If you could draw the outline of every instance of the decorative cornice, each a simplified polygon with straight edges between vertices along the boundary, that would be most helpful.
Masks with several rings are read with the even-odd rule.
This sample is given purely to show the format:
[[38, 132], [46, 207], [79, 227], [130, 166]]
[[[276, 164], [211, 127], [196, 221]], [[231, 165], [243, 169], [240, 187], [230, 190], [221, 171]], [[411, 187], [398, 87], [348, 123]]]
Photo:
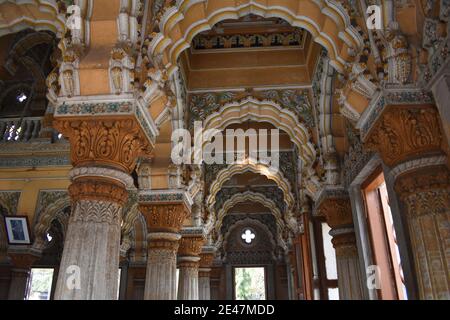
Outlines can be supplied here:
[[189, 210], [194, 202], [187, 191], [174, 189], [172, 190], [140, 190], [138, 195], [138, 199], [139, 203], [146, 204], [155, 204], [162, 203], [160, 204], [173, 203], [184, 203]]
[[360, 131], [362, 141], [366, 141], [369, 132], [380, 117], [381, 115], [388, 106], [397, 105], [429, 105], [434, 103], [433, 93], [429, 91], [423, 91], [423, 89], [417, 88], [404, 88], [402, 89], [386, 89], [373, 97], [369, 105], [361, 116], [356, 126]]
[[54, 117], [57, 118], [102, 117], [100, 118], [109, 117], [130, 117], [135, 119], [146, 136], [150, 144], [153, 146], [159, 133], [158, 129], [147, 109], [142, 104], [140, 101], [128, 95], [113, 98], [106, 96], [88, 97], [81, 101], [79, 97], [75, 98], [59, 98], [59, 105], [55, 108]]

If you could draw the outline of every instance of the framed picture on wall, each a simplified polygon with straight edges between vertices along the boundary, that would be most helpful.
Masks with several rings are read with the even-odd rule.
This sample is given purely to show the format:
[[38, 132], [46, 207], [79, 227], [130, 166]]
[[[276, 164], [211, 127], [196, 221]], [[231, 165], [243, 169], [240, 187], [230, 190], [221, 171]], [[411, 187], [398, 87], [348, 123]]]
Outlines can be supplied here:
[[26, 245], [31, 244], [30, 236], [29, 232], [28, 217], [26, 216], [5, 216], [5, 226], [9, 244], [14, 245]]

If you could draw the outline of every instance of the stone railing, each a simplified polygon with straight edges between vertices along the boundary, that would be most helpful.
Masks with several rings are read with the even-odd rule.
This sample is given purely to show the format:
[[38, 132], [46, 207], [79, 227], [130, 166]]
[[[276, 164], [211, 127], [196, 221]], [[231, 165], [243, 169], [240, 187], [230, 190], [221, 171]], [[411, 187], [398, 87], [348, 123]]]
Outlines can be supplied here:
[[[0, 119], [0, 143], [21, 142], [27, 142], [39, 138], [42, 129], [42, 117], [27, 117], [22, 119], [18, 118], [8, 118]], [[54, 141], [61, 139], [57, 132], [54, 132], [52, 139]]]

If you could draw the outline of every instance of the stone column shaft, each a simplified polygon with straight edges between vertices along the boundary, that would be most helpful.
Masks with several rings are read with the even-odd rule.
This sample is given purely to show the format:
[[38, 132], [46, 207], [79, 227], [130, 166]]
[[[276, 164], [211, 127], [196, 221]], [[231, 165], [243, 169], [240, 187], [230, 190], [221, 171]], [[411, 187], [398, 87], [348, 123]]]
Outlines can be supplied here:
[[187, 235], [183, 235], [178, 252], [178, 264], [180, 272], [179, 275], [178, 298], [180, 300], [199, 300], [199, 278], [200, 254], [202, 250], [202, 246], [205, 240], [203, 236], [203, 230], [200, 228], [193, 228], [194, 232]]
[[363, 299], [363, 289], [361, 285], [364, 281], [361, 277], [358, 254], [357, 251], [355, 234], [352, 227], [348, 229], [333, 229], [330, 233], [334, 239], [332, 241], [335, 248], [338, 278], [339, 298], [342, 300], [358, 300]]
[[173, 233], [151, 233], [149, 236], [149, 246], [144, 297], [145, 300], [176, 300], [176, 288], [177, 284], [176, 280], [177, 264], [177, 250], [179, 245], [178, 241], [181, 237], [181, 235]]
[[[146, 300], [177, 300], [176, 290], [177, 252], [181, 236], [179, 232], [188, 213], [188, 208], [182, 200], [185, 194], [182, 191], [166, 195], [159, 194], [155, 195], [152, 191], [143, 191], [139, 198], [139, 206], [140, 210], [146, 219], [148, 232], [148, 254], [144, 298]], [[174, 199], [178, 200], [160, 202], [161, 198]]]
[[333, 237], [332, 242], [336, 252], [336, 258], [338, 278], [339, 297], [343, 300], [362, 300], [364, 296], [362, 285], [363, 283], [360, 271], [359, 262], [352, 216], [351, 205], [348, 197], [338, 198], [333, 198], [329, 197], [320, 204], [319, 210], [326, 218], [327, 222], [331, 228], [330, 235]]
[[200, 268], [199, 271], [199, 300], [210, 300], [211, 298], [210, 277], [211, 268]]
[[420, 299], [441, 299], [446, 300], [450, 299], [450, 182], [450, 173], [445, 166], [437, 166], [400, 176], [396, 183], [396, 189], [406, 207], [405, 213], [409, 230], [417, 277]]
[[179, 277], [178, 296], [178, 300], [199, 300], [199, 263], [200, 257], [182, 257], [178, 259], [179, 263]]
[[117, 300], [117, 293], [121, 229], [120, 225], [123, 206], [127, 198], [127, 193], [123, 185], [108, 181], [92, 180], [81, 178], [73, 183], [69, 190], [74, 201], [65, 242], [55, 294], [55, 299], [60, 300]]
[[[127, 188], [135, 187], [130, 175], [136, 164], [136, 159], [143, 154], [148, 154], [151, 148], [150, 141], [134, 115], [117, 114], [113, 117], [91, 112], [103, 104], [72, 102], [75, 107], [68, 107], [64, 102], [56, 108], [53, 126], [70, 141], [71, 153], [71, 161], [74, 167], [70, 174], [72, 183], [69, 188], [72, 204], [72, 212], [70, 218], [54, 297], [58, 300], [113, 300], [117, 299], [122, 214], [122, 209], [128, 198]], [[91, 110], [88, 116], [84, 116], [86, 110]], [[125, 103], [123, 107], [129, 108], [131, 104]]]

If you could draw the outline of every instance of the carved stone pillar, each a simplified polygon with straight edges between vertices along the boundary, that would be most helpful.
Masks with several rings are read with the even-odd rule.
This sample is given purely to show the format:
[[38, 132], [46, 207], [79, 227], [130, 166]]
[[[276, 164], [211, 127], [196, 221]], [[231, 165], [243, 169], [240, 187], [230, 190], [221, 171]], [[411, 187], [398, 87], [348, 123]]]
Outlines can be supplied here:
[[449, 277], [450, 251], [449, 247], [450, 239], [450, 178], [448, 166], [448, 159], [444, 151], [447, 147], [442, 128], [439, 114], [435, 106], [422, 106], [390, 107], [385, 110], [371, 130], [366, 143], [368, 147], [379, 152], [383, 160], [388, 166], [392, 167], [391, 174], [395, 180], [395, 190], [402, 204], [401, 210], [408, 225], [411, 250], [414, 258], [416, 276], [419, 289], [419, 295], [421, 299], [450, 299], [450, 281]]
[[199, 275], [200, 255], [205, 239], [203, 235], [203, 230], [200, 228], [192, 228], [189, 232], [183, 231], [183, 237], [181, 238], [180, 245], [178, 252], [179, 279], [178, 292], [178, 300], [199, 300]]
[[9, 290], [8, 295], [8, 300], [24, 300], [26, 296], [28, 289], [31, 268], [34, 262], [40, 258], [40, 253], [35, 253], [18, 249], [11, 249], [8, 251], [8, 255], [11, 259], [13, 266], [11, 269], [11, 278]]
[[147, 266], [144, 297], [145, 300], [176, 300], [176, 286], [177, 252], [181, 236], [179, 232], [185, 219], [189, 213], [189, 206], [183, 200], [184, 196], [183, 192], [168, 194], [156, 194], [150, 191], [139, 194], [139, 204], [140, 210], [146, 219], [149, 234], [148, 237], [148, 251]]
[[412, 249], [414, 258], [420, 297], [422, 299], [450, 299], [450, 171], [444, 166], [434, 166], [401, 175], [396, 182], [396, 190], [405, 206], [405, 213], [410, 235]]
[[[133, 187], [133, 180], [130, 175], [135, 166], [136, 158], [150, 147], [147, 138], [136, 121], [132, 119], [104, 119], [94, 116], [88, 118], [64, 116], [55, 120], [54, 126], [69, 139], [71, 147], [71, 158], [74, 168], [70, 174], [72, 183], [69, 188], [72, 204], [72, 211], [69, 221], [55, 294], [56, 300], [117, 300], [119, 259], [122, 215], [122, 209], [128, 198], [127, 188]], [[82, 104], [79, 108], [86, 107]]]
[[199, 276], [198, 274], [199, 280], [199, 300], [211, 300], [211, 293], [210, 278], [211, 268], [213, 261], [215, 253], [213, 247], [204, 247], [200, 256], [200, 261]]
[[321, 214], [325, 215], [327, 222], [331, 228], [330, 234], [332, 237], [332, 242], [336, 252], [336, 257], [338, 280], [339, 296], [341, 300], [359, 300], [363, 299], [363, 290], [362, 286], [363, 282], [360, 271], [359, 262], [355, 234], [353, 227], [352, 214], [350, 202], [348, 198], [328, 198], [321, 203], [319, 209]]

